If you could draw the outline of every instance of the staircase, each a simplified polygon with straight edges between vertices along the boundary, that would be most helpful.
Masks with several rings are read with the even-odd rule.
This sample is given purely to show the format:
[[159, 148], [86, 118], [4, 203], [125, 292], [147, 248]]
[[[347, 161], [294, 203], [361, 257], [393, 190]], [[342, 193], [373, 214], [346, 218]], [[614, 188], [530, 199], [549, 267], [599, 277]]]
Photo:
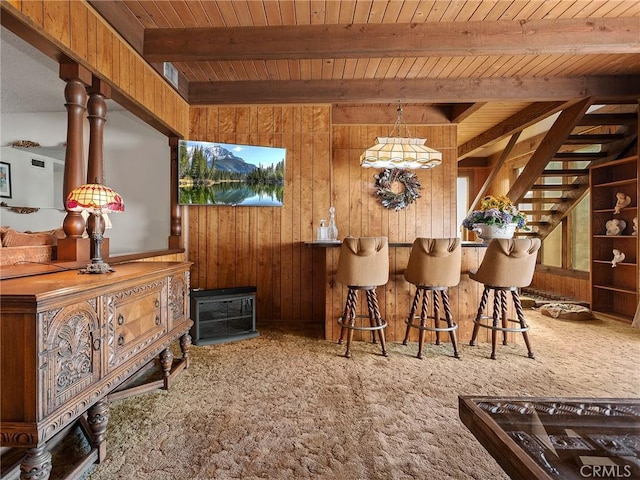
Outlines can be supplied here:
[[589, 191], [589, 167], [602, 162], [627, 156], [631, 148], [637, 144], [638, 128], [638, 107], [637, 102], [626, 104], [608, 104], [591, 108], [587, 100], [563, 110], [513, 185], [508, 195], [528, 219], [529, 232], [523, 231], [518, 232], [518, 236], [532, 236], [545, 239]]

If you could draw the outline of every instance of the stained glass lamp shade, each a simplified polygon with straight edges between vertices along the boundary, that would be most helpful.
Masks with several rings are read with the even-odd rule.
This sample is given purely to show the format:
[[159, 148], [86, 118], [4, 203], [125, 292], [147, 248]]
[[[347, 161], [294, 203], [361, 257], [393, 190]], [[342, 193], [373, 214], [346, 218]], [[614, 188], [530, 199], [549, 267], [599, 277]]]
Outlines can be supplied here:
[[366, 150], [360, 157], [361, 167], [370, 168], [425, 169], [434, 168], [442, 163], [442, 153], [425, 145], [426, 139], [410, 137], [407, 126], [403, 118], [402, 105], [398, 105], [397, 112], [398, 116], [391, 135], [397, 132], [398, 136], [376, 137], [376, 144]]
[[69, 194], [66, 201], [66, 207], [68, 211], [85, 212], [90, 214], [88, 222], [92, 224], [91, 235], [91, 239], [94, 243], [93, 248], [94, 253], [90, 264], [79, 272], [83, 273], [106, 273], [114, 270], [108, 264], [103, 261], [101, 254], [101, 246], [104, 228], [102, 218], [102, 214], [124, 212], [124, 203], [122, 197], [112, 189], [102, 184], [86, 184], [73, 189]]
[[419, 138], [397, 137], [378, 137], [375, 144], [362, 154], [360, 159], [362, 167], [370, 168], [429, 169], [440, 165], [442, 161], [442, 153], [424, 145], [426, 139]]

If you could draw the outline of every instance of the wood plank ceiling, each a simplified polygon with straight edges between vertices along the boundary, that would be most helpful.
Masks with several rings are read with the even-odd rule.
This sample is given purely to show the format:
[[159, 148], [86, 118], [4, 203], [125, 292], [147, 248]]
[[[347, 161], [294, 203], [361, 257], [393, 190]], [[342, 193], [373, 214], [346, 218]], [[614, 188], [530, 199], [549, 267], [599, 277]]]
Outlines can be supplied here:
[[178, 90], [191, 104], [334, 103], [334, 118], [361, 123], [394, 123], [397, 101], [404, 104], [407, 123], [458, 122], [459, 158], [494, 155], [510, 135], [553, 115], [579, 100], [590, 96], [593, 103], [636, 103], [640, 95], [640, 2], [609, 0], [467, 0], [437, 1], [415, 0], [293, 0], [171, 1], [98, 1], [89, 2], [143, 57], [160, 69], [163, 62], [172, 62], [179, 72]]

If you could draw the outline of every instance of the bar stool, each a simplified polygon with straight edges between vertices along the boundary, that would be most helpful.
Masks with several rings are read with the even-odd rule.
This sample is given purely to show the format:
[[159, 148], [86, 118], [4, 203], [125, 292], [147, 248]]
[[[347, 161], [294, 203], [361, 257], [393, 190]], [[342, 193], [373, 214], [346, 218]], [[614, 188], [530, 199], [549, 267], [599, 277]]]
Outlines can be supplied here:
[[[541, 244], [541, 240], [536, 238], [522, 238], [518, 239], [495, 239], [491, 240], [480, 266], [475, 272], [470, 272], [469, 277], [478, 282], [484, 284], [484, 289], [476, 317], [474, 321], [474, 327], [470, 345], [474, 346], [480, 326], [492, 330], [492, 348], [491, 359], [495, 359], [497, 333], [501, 331], [503, 335], [503, 345], [507, 345], [507, 332], [521, 332], [527, 348], [529, 358], [535, 358], [532, 351], [528, 335], [529, 328], [526, 322], [517, 289], [530, 285], [534, 272], [537, 254]], [[516, 311], [517, 319], [507, 318], [507, 291], [511, 292], [514, 306]], [[494, 298], [492, 316], [484, 315], [490, 291], [493, 291]]]
[[[407, 325], [403, 345], [407, 345], [410, 329], [415, 328], [419, 329], [419, 344], [417, 358], [422, 359], [423, 348], [426, 331], [434, 331], [436, 336], [436, 345], [440, 345], [440, 332], [449, 332], [455, 358], [459, 358], [456, 335], [458, 325], [453, 322], [448, 296], [448, 287], [459, 285], [461, 266], [461, 244], [459, 238], [416, 238], [413, 244], [404, 277], [410, 283], [416, 286], [416, 291], [409, 314], [405, 321]], [[432, 292], [432, 315], [428, 315], [429, 292]], [[445, 318], [441, 319], [441, 314], [438, 291], [441, 295]], [[422, 304], [419, 316], [415, 314], [419, 304], [422, 293]], [[433, 326], [428, 325], [428, 319], [433, 319]], [[446, 327], [440, 326], [440, 322], [446, 322]], [[413, 321], [420, 318], [419, 324]]]
[[[338, 323], [341, 327], [339, 344], [342, 344], [344, 332], [348, 330], [345, 358], [351, 358], [351, 347], [354, 330], [371, 331], [372, 335], [372, 342], [376, 344], [375, 335], [377, 331], [380, 340], [383, 356], [387, 356], [384, 330], [388, 323], [381, 318], [376, 293], [376, 286], [384, 285], [388, 282], [389, 270], [388, 237], [346, 237], [341, 246], [336, 277], [337, 281], [348, 287], [348, 291], [343, 315], [338, 319]], [[364, 318], [368, 315], [356, 315], [357, 295], [358, 290], [363, 290], [366, 294], [369, 321], [369, 326], [356, 324], [356, 318]]]

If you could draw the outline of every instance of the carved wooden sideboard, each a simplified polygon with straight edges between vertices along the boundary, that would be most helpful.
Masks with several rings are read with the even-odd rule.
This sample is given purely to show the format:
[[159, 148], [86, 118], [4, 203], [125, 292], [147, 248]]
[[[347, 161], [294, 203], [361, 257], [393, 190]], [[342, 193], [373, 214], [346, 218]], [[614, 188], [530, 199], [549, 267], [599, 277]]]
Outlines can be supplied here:
[[106, 453], [103, 438], [108, 418], [107, 396], [159, 355], [163, 373], [166, 379], [170, 374], [174, 360], [168, 345], [179, 338], [183, 357], [179, 368], [188, 366], [188, 352], [191, 341], [188, 332], [193, 323], [189, 317], [190, 262], [134, 262], [115, 266], [115, 272], [102, 275], [84, 275], [69, 271], [4, 280], [0, 284], [0, 363], [1, 371], [0, 386], [1, 446], [26, 447], [26, 454], [21, 464], [21, 478], [48, 479], [51, 469], [51, 456], [45, 447], [47, 442], [77, 420], [83, 421], [89, 432], [96, 462]]

